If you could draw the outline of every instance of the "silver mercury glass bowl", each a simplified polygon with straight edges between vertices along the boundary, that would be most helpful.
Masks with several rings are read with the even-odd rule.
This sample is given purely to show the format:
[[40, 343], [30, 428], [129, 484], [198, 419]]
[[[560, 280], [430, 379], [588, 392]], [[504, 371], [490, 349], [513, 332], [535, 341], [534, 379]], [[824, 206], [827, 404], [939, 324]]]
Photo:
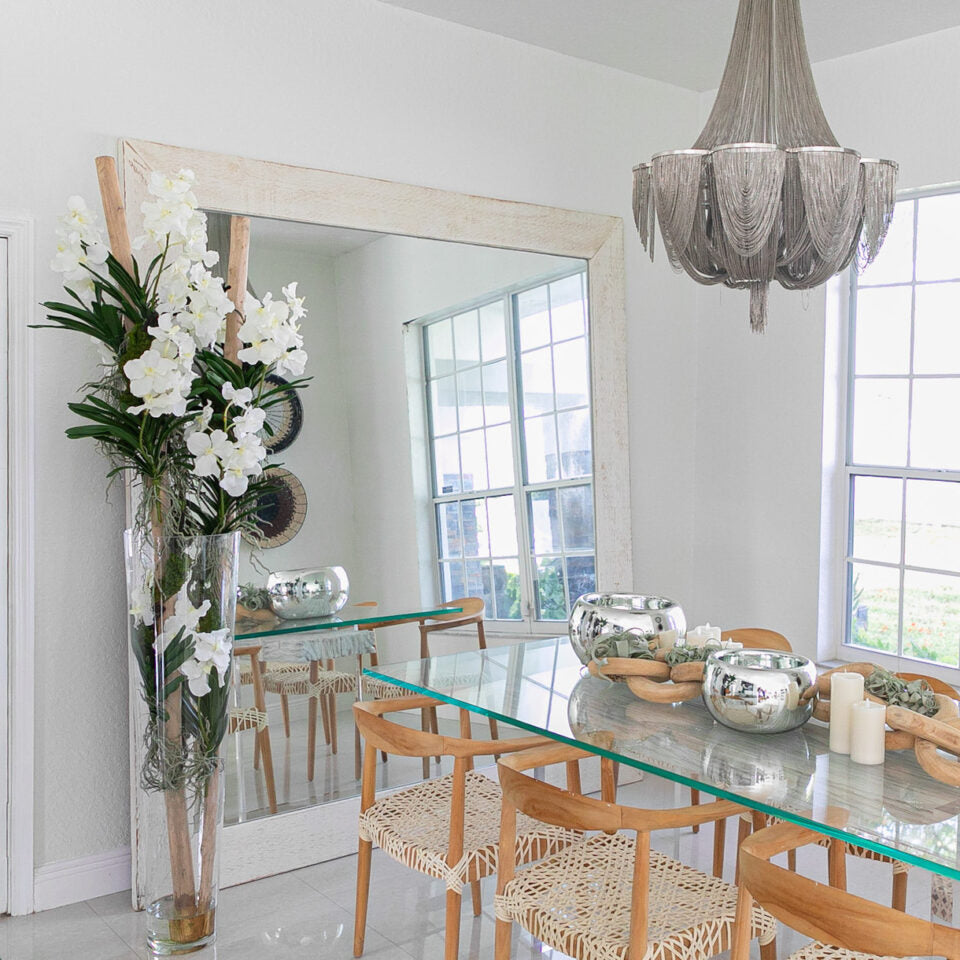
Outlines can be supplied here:
[[267, 591], [272, 610], [280, 619], [294, 620], [333, 615], [343, 608], [348, 599], [349, 581], [345, 570], [339, 566], [316, 567], [270, 573], [267, 583]]
[[807, 658], [783, 651], [752, 649], [717, 651], [708, 657], [703, 673], [702, 696], [708, 711], [718, 722], [733, 729], [751, 733], [779, 733], [797, 728], [809, 720], [815, 706], [817, 675], [814, 663]]
[[678, 635], [686, 634], [686, 621], [682, 608], [672, 600], [658, 596], [606, 593], [592, 593], [581, 596], [574, 604], [568, 622], [568, 629], [571, 645], [584, 665], [590, 663], [597, 640], [604, 635], [630, 632], [640, 637], [650, 637], [667, 630], [676, 630]]

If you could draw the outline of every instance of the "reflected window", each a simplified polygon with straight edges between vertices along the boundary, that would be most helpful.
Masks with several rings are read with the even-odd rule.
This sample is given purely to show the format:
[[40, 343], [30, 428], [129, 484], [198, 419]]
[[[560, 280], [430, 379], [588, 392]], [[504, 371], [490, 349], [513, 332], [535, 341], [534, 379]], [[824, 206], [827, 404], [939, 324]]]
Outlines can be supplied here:
[[960, 667], [960, 428], [957, 421], [960, 404], [960, 231], [957, 226], [960, 192], [919, 196], [898, 202], [889, 235], [876, 262], [855, 280], [851, 300], [848, 459], [849, 518], [846, 576], [846, 642], [913, 659]]
[[573, 600], [596, 589], [586, 274], [582, 268], [538, 283], [491, 294], [476, 306], [454, 308], [445, 315], [422, 322], [423, 351], [439, 587], [444, 600], [469, 595], [485, 598], [487, 618], [518, 623], [558, 623], [566, 620]]

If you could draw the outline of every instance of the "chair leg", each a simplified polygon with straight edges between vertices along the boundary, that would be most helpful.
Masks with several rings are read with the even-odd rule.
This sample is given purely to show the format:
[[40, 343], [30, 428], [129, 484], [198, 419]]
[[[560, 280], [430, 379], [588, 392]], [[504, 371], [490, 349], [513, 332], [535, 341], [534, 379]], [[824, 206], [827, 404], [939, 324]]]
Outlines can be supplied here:
[[725, 842], [726, 820], [721, 819], [714, 822], [713, 875], [718, 878], [722, 878], [724, 861], [725, 847]]
[[277, 813], [276, 789], [269, 731], [269, 727], [264, 727], [264, 729], [256, 735], [257, 742], [260, 746], [270, 812]]
[[510, 960], [510, 955], [512, 935], [512, 922], [498, 919], [496, 922], [495, 943], [495, 955], [494, 960]]
[[478, 879], [471, 882], [471, 890], [473, 911], [473, 915], [476, 917], [480, 916], [482, 911], [481, 890], [480, 880]]
[[[438, 726], [437, 711], [435, 707], [428, 707], [428, 711], [430, 718], [430, 730], [435, 735], [439, 735]], [[436, 760], [438, 764], [442, 761], [440, 756], [436, 756]]]
[[283, 722], [285, 736], [289, 739], [290, 735], [290, 720], [288, 696], [284, 693], [281, 697], [281, 702]]
[[355, 765], [355, 779], [360, 781], [361, 775], [361, 747], [359, 729], [354, 724]]
[[828, 867], [829, 885], [841, 890], [846, 890], [846, 843], [832, 837], [828, 850]]
[[[691, 787], [690, 792], [690, 801], [691, 805], [699, 805], [700, 801], [700, 791]], [[692, 827], [692, 831], [694, 834], [699, 833], [700, 826], [697, 824]]]
[[371, 868], [372, 842], [360, 839], [358, 853], [354, 940], [353, 951], [355, 958], [363, 955]]
[[459, 949], [459, 935], [461, 918], [462, 898], [459, 892], [447, 890], [446, 897], [445, 931], [444, 940], [444, 960], [457, 960]]
[[[428, 713], [427, 708], [421, 708], [421, 730], [424, 732], [429, 732], [430, 728]], [[424, 780], [430, 779], [430, 757], [424, 756], [422, 760], [422, 775]]]
[[751, 823], [741, 817], [738, 820], [737, 852], [734, 885], [738, 887], [739, 883], [740, 866], [739, 861], [739, 849], [744, 840], [750, 835], [751, 829]]
[[892, 908], [906, 913], [906, 900], [907, 896], [908, 872], [893, 872], [892, 887], [892, 895], [891, 904]]
[[336, 695], [331, 692], [328, 696], [328, 710], [330, 721], [331, 751], [335, 756], [337, 753], [337, 725], [336, 702]]
[[797, 868], [797, 864], [796, 849], [792, 849], [787, 852], [788, 869], [792, 872], [796, 872]]
[[259, 769], [260, 753], [260, 736], [259, 732], [255, 732], [254, 745], [253, 767], [256, 771]]
[[308, 714], [307, 749], [307, 778], [308, 782], [312, 782], [314, 777], [317, 731], [317, 723], [318, 701], [317, 697], [309, 697]]
[[319, 704], [324, 734], [325, 745], [329, 745], [331, 741], [328, 702], [326, 695], [322, 695], [314, 698]]
[[775, 936], [768, 944], [760, 944], [760, 952], [761, 960], [777, 960], [777, 941]]

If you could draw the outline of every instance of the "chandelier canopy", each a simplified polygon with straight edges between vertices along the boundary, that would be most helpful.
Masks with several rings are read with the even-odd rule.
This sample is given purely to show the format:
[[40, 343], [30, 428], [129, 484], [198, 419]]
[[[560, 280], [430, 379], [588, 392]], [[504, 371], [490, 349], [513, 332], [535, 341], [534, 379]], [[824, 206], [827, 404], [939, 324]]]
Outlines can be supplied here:
[[750, 328], [761, 332], [766, 325], [768, 284], [775, 280], [788, 289], [805, 289], [820, 285], [855, 261], [861, 270], [877, 257], [893, 216], [898, 165], [893, 161], [865, 159], [856, 151], [839, 145], [826, 120], [814, 83], [797, 0], [740, 0], [730, 51], [712, 112], [693, 148], [660, 153], [634, 168], [633, 211], [641, 241], [654, 259], [654, 222], [658, 219], [665, 250], [673, 268], [684, 270], [697, 282], [750, 290]]

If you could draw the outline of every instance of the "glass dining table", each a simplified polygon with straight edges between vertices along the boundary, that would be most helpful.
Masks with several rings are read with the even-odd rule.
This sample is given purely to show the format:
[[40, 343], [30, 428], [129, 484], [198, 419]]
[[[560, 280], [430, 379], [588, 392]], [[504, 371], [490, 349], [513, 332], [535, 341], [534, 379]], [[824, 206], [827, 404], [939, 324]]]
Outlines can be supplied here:
[[960, 879], [958, 832], [960, 789], [933, 779], [920, 768], [911, 750], [887, 753], [884, 764], [866, 767], [828, 750], [828, 727], [813, 719], [797, 730], [776, 734], [746, 734], [715, 723], [699, 700], [672, 705], [640, 701], [625, 684], [587, 676], [565, 636], [475, 651], [367, 668], [364, 673], [466, 710], [606, 756], [622, 764], [810, 828], [824, 834], [933, 872], [943, 899]]

